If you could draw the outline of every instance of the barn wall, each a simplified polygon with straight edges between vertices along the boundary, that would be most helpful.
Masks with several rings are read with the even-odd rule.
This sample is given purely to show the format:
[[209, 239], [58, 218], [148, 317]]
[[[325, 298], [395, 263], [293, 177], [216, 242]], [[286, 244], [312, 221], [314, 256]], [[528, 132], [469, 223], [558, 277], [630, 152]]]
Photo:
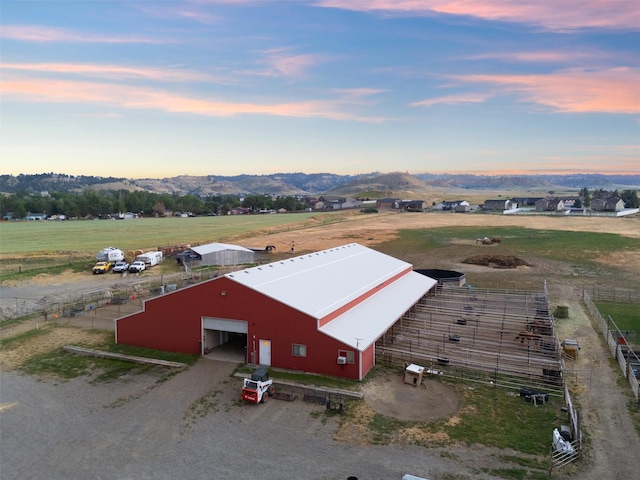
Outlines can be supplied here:
[[208, 301], [214, 284], [223, 278], [212, 280], [145, 301], [143, 311], [117, 320], [116, 325], [116, 339], [118, 343], [136, 345], [141, 347], [176, 352], [195, 354], [201, 354], [201, 317], [213, 313], [214, 302]]
[[[248, 357], [250, 358], [255, 343], [255, 359], [259, 362], [259, 340], [271, 340], [271, 363], [273, 367], [358, 379], [358, 354], [354, 351], [355, 364], [349, 365], [337, 365], [338, 350], [354, 350], [336, 340], [318, 332], [315, 319], [224, 277], [219, 277], [145, 302], [144, 311], [119, 319], [116, 323], [116, 338], [118, 343], [135, 345], [160, 350], [197, 354], [201, 353], [201, 317], [207, 316], [248, 321]], [[307, 357], [301, 357], [292, 355], [293, 343], [307, 346]]]
[[375, 364], [375, 341], [374, 343], [367, 348], [367, 349], [362, 352], [362, 378], [358, 378], [361, 380], [366, 377], [366, 376]]

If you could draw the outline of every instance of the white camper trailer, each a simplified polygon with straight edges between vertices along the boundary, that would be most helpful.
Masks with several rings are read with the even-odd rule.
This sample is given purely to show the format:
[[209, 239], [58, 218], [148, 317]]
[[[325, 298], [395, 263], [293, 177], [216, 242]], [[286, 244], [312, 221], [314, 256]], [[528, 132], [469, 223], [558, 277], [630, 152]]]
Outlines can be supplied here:
[[124, 260], [125, 256], [123, 251], [117, 248], [113, 247], [107, 247], [97, 253], [96, 258], [97, 260], [103, 262], [109, 262], [113, 263]]
[[144, 262], [147, 268], [154, 266], [160, 263], [163, 259], [163, 255], [161, 251], [152, 251], [141, 254], [136, 257], [136, 261], [140, 261]]

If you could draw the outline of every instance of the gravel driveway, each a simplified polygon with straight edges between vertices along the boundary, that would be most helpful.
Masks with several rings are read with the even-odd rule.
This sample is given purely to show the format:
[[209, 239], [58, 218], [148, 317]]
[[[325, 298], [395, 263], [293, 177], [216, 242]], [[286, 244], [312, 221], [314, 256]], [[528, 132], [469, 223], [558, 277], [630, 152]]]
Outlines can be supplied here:
[[480, 464], [491, 465], [495, 452], [489, 449], [450, 448], [445, 455], [441, 449], [426, 449], [416, 446], [365, 446], [336, 442], [333, 438], [337, 419], [323, 417], [324, 407], [305, 403], [299, 399], [292, 402], [273, 400], [261, 405], [245, 404], [238, 400], [240, 381], [229, 377], [235, 364], [202, 359], [194, 366], [157, 385], [155, 376], [146, 375], [93, 386], [83, 377], [64, 383], [46, 381], [12, 372], [2, 374], [2, 479], [7, 480], [31, 478], [64, 479], [168, 479], [241, 478], [272, 479], [345, 479], [352, 476], [362, 479], [400, 479], [405, 472], [436, 480], [448, 478], [494, 479], [476, 470]]

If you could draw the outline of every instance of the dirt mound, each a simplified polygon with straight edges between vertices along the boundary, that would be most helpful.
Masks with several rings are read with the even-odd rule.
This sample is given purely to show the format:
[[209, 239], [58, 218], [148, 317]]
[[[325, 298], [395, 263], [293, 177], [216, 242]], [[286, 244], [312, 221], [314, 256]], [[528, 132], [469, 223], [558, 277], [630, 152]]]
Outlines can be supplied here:
[[477, 255], [475, 256], [469, 257], [462, 262], [464, 263], [478, 265], [501, 269], [511, 269], [524, 266], [528, 267], [532, 266], [525, 261], [515, 256], [501, 255]]

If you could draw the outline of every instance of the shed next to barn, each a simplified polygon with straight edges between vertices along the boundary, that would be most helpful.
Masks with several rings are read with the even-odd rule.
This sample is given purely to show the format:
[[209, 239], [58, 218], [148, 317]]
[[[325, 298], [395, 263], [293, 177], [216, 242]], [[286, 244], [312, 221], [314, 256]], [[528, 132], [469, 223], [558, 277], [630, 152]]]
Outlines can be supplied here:
[[188, 263], [193, 266], [216, 266], [245, 265], [255, 263], [255, 251], [241, 246], [221, 243], [211, 243], [205, 245], [195, 246], [188, 249], [177, 255], [177, 261], [180, 263]]
[[148, 300], [143, 304], [143, 311], [116, 320], [116, 342], [167, 351], [201, 354], [238, 336], [244, 340], [247, 363], [362, 380], [375, 364], [375, 342], [405, 313], [436, 285], [436, 280], [412, 271], [412, 265], [358, 244], [354, 243], [234, 272]]

